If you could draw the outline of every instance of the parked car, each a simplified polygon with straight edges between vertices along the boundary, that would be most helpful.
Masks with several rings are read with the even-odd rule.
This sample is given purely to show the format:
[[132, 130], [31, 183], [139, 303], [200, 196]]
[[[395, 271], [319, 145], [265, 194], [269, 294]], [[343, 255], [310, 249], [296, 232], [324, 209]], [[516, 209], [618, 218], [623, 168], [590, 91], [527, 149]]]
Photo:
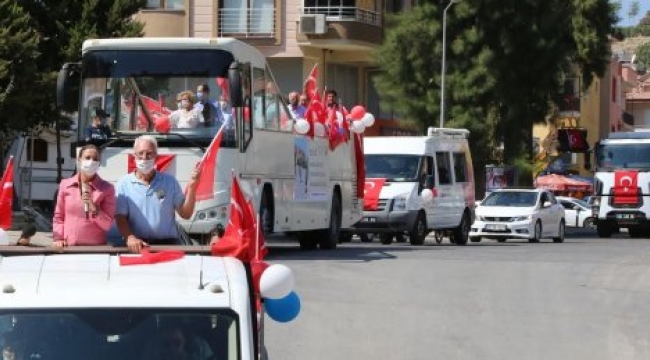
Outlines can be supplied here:
[[571, 227], [595, 228], [595, 219], [593, 218], [590, 204], [582, 200], [570, 197], [557, 197], [557, 199], [564, 208], [565, 212], [565, 216], [566, 226]]
[[565, 229], [565, 215], [564, 208], [558, 202], [552, 193], [543, 189], [500, 189], [494, 191], [487, 196], [476, 209], [476, 221], [472, 224], [469, 236], [471, 242], [480, 242], [482, 237], [494, 239], [500, 242], [504, 242], [509, 238], [527, 239], [531, 242], [538, 242], [543, 238], [552, 238], [554, 242], [560, 243], [564, 241]]

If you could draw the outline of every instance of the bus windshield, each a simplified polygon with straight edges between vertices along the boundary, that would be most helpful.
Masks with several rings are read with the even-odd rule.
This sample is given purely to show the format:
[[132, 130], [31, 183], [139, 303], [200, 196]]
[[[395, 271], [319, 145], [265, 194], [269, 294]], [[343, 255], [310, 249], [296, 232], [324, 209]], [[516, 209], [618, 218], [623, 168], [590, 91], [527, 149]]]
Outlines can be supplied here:
[[0, 313], [0, 340], [2, 344], [4, 358], [23, 359], [160, 359], [167, 358], [190, 359], [238, 359], [239, 345], [237, 316], [230, 309], [221, 312], [204, 310], [197, 312], [142, 309], [67, 309], [63, 310], [13, 311], [5, 310]]
[[[121, 134], [151, 132], [162, 134], [174, 134], [197, 141], [212, 139], [221, 127], [226, 131], [234, 131], [233, 109], [229, 105], [227, 70], [234, 58], [230, 53], [222, 50], [139, 50], [135, 51], [123, 50], [99, 50], [86, 53], [83, 58], [82, 104], [80, 116], [79, 137], [81, 141], [92, 141], [94, 135], [103, 138]], [[197, 90], [200, 86], [210, 92], [202, 91], [202, 99], [198, 97]]]
[[385, 178], [391, 181], [400, 182], [406, 182], [417, 181], [418, 176], [419, 163], [421, 156], [413, 155], [373, 154], [372, 155], [366, 154], [365, 156], [366, 172], [366, 178]]
[[650, 157], [647, 156], [650, 154], [650, 144], [646, 143], [637, 143], [633, 144], [602, 144], [597, 147], [597, 168], [603, 170], [628, 169], [650, 169]]

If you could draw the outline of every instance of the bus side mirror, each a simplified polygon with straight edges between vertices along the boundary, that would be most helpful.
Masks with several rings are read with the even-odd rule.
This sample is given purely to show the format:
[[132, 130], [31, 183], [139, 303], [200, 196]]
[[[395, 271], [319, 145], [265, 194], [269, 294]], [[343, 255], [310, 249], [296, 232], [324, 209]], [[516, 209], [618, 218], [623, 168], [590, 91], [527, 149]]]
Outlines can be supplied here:
[[228, 72], [228, 81], [229, 91], [231, 106], [238, 108], [244, 106], [242, 84], [241, 68], [239, 63], [235, 61], [230, 66]]
[[80, 63], [65, 63], [59, 73], [57, 78], [56, 91], [56, 104], [59, 109], [68, 112], [73, 112], [78, 110], [79, 106], [80, 74]]

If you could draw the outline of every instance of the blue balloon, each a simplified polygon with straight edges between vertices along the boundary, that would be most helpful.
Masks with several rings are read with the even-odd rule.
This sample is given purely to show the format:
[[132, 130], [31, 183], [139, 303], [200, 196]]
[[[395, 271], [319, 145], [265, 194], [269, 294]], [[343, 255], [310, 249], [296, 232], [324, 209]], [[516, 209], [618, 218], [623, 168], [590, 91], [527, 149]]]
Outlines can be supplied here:
[[296, 318], [300, 311], [301, 304], [298, 296], [293, 290], [290, 294], [283, 298], [279, 299], [264, 299], [264, 303], [266, 312], [273, 320], [284, 323], [291, 321]]

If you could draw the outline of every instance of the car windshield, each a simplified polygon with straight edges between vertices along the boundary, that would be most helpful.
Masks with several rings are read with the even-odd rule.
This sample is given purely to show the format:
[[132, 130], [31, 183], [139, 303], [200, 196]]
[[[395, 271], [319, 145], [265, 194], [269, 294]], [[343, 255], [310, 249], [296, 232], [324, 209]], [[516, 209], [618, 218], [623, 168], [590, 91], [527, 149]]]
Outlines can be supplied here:
[[222, 359], [233, 360], [239, 358], [238, 322], [236, 314], [230, 310], [197, 312], [142, 309], [76, 309], [72, 310], [40, 311], [0, 311], [0, 339], [3, 349], [3, 358], [22, 359], [174, 359]]
[[497, 192], [493, 192], [481, 202], [481, 206], [498, 206], [521, 207], [531, 207], [536, 205], [538, 193], [534, 192], [501, 191]]
[[399, 182], [416, 181], [419, 167], [420, 156], [414, 155], [374, 154], [365, 154], [366, 178], [385, 178], [391, 181]]

